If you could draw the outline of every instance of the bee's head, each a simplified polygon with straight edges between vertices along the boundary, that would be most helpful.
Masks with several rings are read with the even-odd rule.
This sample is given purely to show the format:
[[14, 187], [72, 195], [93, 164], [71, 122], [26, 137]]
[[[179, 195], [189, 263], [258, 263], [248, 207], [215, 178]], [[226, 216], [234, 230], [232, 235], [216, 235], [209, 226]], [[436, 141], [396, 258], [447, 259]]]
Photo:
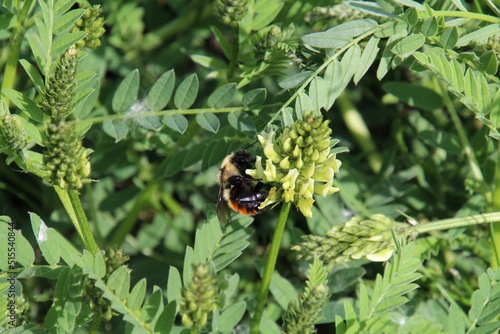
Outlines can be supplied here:
[[245, 170], [251, 168], [254, 162], [255, 162], [255, 158], [250, 155], [246, 150], [241, 150], [234, 152], [231, 161], [240, 171], [243, 175]]

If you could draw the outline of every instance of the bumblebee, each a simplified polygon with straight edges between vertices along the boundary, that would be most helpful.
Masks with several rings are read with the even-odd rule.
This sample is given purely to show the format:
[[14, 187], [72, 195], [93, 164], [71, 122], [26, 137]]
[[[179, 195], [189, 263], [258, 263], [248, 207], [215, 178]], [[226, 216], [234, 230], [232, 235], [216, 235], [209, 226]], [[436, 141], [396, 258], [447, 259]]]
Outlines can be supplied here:
[[[268, 191], [261, 191], [262, 182], [255, 180], [245, 173], [246, 170], [252, 168], [255, 160], [246, 150], [240, 150], [232, 153], [224, 159], [219, 170], [218, 177], [219, 190], [218, 194], [217, 213], [220, 223], [225, 224], [230, 218], [229, 208], [241, 214], [251, 216], [255, 215], [261, 212], [259, 206], [268, 196]], [[255, 186], [251, 185], [256, 182]]]

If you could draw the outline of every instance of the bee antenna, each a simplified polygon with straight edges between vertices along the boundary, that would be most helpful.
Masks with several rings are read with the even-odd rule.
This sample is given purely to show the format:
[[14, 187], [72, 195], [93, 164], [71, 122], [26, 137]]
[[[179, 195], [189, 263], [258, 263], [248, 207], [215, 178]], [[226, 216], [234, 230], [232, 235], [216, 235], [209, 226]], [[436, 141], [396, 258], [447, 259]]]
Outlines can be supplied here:
[[243, 149], [246, 150], [258, 142], [258, 140], [256, 140], [250, 144]]

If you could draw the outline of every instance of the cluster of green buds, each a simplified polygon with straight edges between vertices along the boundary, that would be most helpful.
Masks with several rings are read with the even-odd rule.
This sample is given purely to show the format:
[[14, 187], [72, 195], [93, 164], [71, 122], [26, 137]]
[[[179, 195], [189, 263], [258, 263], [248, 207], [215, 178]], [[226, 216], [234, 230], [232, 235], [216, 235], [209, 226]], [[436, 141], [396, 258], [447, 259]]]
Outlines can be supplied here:
[[279, 26], [274, 25], [269, 28], [266, 32], [257, 42], [254, 47], [254, 51], [256, 59], [260, 60], [267, 59], [266, 55], [276, 48], [277, 44], [282, 42], [283, 38], [283, 34]]
[[358, 216], [354, 217], [349, 221], [343, 224], [338, 224], [328, 231], [326, 236], [321, 236], [307, 235], [302, 237], [302, 241], [291, 249], [299, 251], [299, 257], [311, 258], [317, 256], [324, 262], [342, 263], [357, 259], [366, 259], [372, 261], [380, 262], [388, 260], [393, 254], [396, 249], [396, 245], [393, 240], [394, 236], [403, 236], [403, 231], [409, 225], [395, 222], [391, 217], [385, 216], [381, 214], [374, 214], [368, 219]]
[[216, 4], [216, 9], [219, 17], [222, 23], [226, 25], [235, 25], [245, 16], [247, 12], [247, 8], [248, 0], [218, 0]]
[[78, 63], [77, 52], [76, 48], [69, 48], [60, 58], [56, 64], [54, 70], [47, 80], [46, 87], [43, 99], [40, 105], [43, 111], [50, 116], [55, 119], [61, 120], [69, 114], [72, 108], [75, 94], [74, 92], [76, 85], [76, 76]]
[[313, 8], [310, 12], [306, 13], [305, 18], [305, 22], [316, 22], [316, 21], [333, 19], [335, 18], [341, 21], [347, 21], [359, 19], [364, 18], [366, 15], [361, 11], [355, 8], [349, 6], [345, 4], [339, 4], [328, 7], [317, 7]]
[[201, 264], [197, 266], [193, 266], [193, 275], [191, 281], [182, 292], [182, 297], [180, 305], [180, 310], [182, 314], [182, 324], [187, 327], [199, 330], [206, 326], [209, 314], [216, 308], [216, 290], [215, 286], [216, 280], [215, 276], [209, 264]]
[[81, 137], [75, 131], [73, 123], [61, 121], [59, 122], [53, 122], [49, 123], [47, 131], [47, 136], [45, 144], [45, 150], [43, 154], [43, 161], [46, 168], [46, 181], [53, 185], [56, 185], [63, 189], [69, 188], [78, 189], [82, 188], [84, 182], [90, 182], [89, 176], [91, 167], [88, 156], [92, 150], [83, 148]]
[[327, 271], [321, 262], [316, 257], [307, 274], [308, 278], [306, 289], [301, 295], [298, 303], [294, 300], [291, 301], [283, 317], [283, 333], [290, 334], [312, 334], [316, 333], [315, 324], [319, 318], [322, 309], [328, 300]]
[[312, 217], [312, 206], [314, 202], [313, 194], [325, 196], [338, 192], [339, 188], [332, 186], [334, 174], [338, 172], [341, 164], [340, 160], [336, 159], [336, 152], [331, 149], [339, 140], [331, 140], [330, 135], [332, 131], [329, 127], [329, 120], [323, 120], [322, 115], [306, 115], [285, 129], [278, 137], [273, 130], [258, 136], [266, 157], [265, 168], [261, 157], [257, 156], [254, 170], [247, 170], [246, 173], [254, 178], [273, 185], [266, 200], [261, 204], [260, 208], [280, 202], [293, 202], [305, 217]]
[[95, 48], [101, 45], [100, 38], [105, 32], [104, 25], [104, 17], [102, 17], [102, 9], [100, 5], [94, 5], [92, 6], [83, 7], [87, 9], [80, 19], [76, 21], [75, 26], [72, 30], [72, 32], [83, 31], [87, 33], [85, 37], [76, 44], [77, 47], [82, 47]]
[[5, 113], [0, 113], [0, 136], [2, 140], [6, 145], [10, 149], [16, 152], [19, 152], [26, 147], [27, 143], [27, 134], [22, 124], [19, 116], [10, 114], [8, 111]]
[[488, 49], [493, 51], [497, 56], [497, 58], [500, 58], [500, 41], [499, 36], [495, 34], [495, 35], [489, 37], [487, 42], [486, 46]]
[[[101, 315], [103, 319], [107, 321], [111, 320], [113, 314], [110, 300], [103, 297], [103, 291], [95, 286], [95, 280], [89, 278], [87, 282], [84, 286], [83, 295], [88, 301], [91, 310]], [[129, 256], [121, 250], [110, 249], [104, 255], [104, 260], [106, 264], [106, 274], [102, 279], [106, 281], [113, 272], [124, 264], [129, 260]]]

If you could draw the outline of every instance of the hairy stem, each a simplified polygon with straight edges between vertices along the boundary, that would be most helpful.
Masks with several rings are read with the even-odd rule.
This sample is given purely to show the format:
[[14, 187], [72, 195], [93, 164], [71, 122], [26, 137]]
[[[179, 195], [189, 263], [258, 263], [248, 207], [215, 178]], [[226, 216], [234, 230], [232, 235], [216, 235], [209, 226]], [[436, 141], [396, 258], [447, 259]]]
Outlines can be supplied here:
[[283, 235], [291, 205], [291, 202], [285, 202], [282, 206], [279, 216], [277, 225], [274, 233], [266, 263], [259, 294], [255, 311], [252, 320], [250, 334], [258, 334], [264, 308], [267, 300], [271, 279], [276, 263], [280, 245]]
[[87, 219], [79, 198], [78, 192], [76, 190], [72, 190], [62, 189], [54, 185], [54, 187], [62, 203], [74, 225], [76, 229], [83, 241], [86, 249], [90, 251], [92, 255], [95, 255], [99, 250], [92, 233]]
[[500, 222], [500, 212], [495, 212], [491, 213], [486, 213], [467, 217], [446, 219], [424, 224], [412, 226], [407, 228], [405, 232], [409, 234], [414, 233], [425, 233], [433, 231], [444, 230], [453, 228], [464, 227], [481, 224], [488, 223], [493, 223]]

